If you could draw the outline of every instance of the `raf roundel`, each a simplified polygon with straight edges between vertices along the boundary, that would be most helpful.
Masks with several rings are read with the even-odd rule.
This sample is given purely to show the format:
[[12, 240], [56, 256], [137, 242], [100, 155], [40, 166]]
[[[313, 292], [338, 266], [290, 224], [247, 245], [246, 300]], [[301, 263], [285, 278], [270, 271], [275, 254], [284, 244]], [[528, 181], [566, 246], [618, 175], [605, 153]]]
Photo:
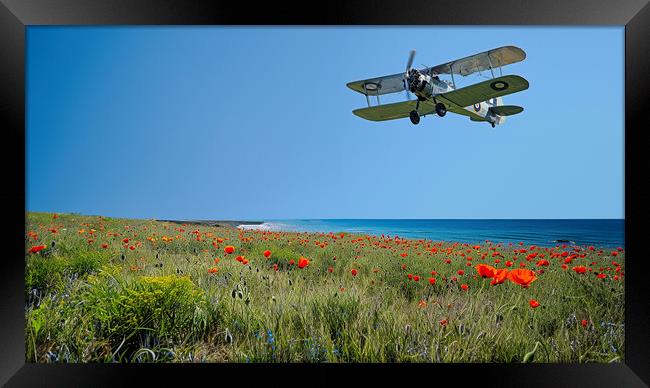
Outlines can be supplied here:
[[479, 112], [481, 109], [481, 103], [477, 103], [473, 105], [474, 110], [477, 112]]
[[508, 88], [508, 83], [504, 81], [496, 81], [492, 83], [491, 82], [490, 87], [493, 89], [499, 91], [504, 90]]

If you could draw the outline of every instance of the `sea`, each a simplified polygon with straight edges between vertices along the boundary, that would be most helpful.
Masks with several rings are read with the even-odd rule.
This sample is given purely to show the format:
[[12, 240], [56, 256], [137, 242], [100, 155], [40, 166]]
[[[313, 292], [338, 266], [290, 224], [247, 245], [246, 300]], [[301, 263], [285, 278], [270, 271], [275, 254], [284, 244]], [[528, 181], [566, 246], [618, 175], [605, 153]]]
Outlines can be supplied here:
[[457, 219], [453, 220], [433, 219], [293, 219], [291, 220], [266, 220], [258, 225], [239, 225], [245, 229], [258, 229], [274, 231], [313, 232], [344, 232], [380, 236], [386, 236], [448, 242], [475, 243], [482, 243], [487, 240], [494, 243], [515, 244], [522, 242], [527, 245], [552, 246], [559, 244], [567, 244], [583, 246], [614, 247], [625, 247], [625, 224], [623, 219], [511, 219], [477, 220]]

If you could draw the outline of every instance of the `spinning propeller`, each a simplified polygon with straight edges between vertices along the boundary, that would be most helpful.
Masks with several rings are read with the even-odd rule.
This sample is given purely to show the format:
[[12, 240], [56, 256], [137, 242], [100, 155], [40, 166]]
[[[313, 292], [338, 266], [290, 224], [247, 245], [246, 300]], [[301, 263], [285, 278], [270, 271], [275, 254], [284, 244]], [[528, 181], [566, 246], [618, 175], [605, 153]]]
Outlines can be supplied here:
[[405, 93], [408, 100], [411, 100], [408, 88], [408, 74], [411, 69], [416, 52], [416, 50], [411, 50], [409, 56], [407, 63], [406, 70], [404, 74], [403, 81]]

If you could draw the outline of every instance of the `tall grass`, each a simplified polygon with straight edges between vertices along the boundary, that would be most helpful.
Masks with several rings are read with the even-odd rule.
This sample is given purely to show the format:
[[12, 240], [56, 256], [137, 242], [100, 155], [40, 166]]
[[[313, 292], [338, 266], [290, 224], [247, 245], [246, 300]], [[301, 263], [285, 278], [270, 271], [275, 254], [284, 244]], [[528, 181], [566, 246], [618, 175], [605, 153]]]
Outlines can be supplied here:
[[[35, 245], [48, 246], [37, 253], [26, 253], [26, 358], [28, 362], [525, 362], [621, 362], [624, 358], [624, 277], [614, 280], [613, 259], [621, 264], [619, 276], [624, 273], [624, 250], [613, 258], [611, 250], [580, 250], [588, 255], [571, 263], [589, 266], [594, 272], [580, 275], [560, 267], [564, 260], [554, 258], [528, 289], [509, 282], [495, 286], [475, 275], [474, 265], [481, 262], [493, 263], [495, 249], [509, 260], [520, 247], [483, 244], [479, 249], [452, 243], [437, 244], [438, 254], [429, 249], [434, 242], [408, 240], [390, 241], [354, 235], [243, 232], [233, 228], [173, 224], [142, 220], [125, 220], [67, 214], [27, 213], [27, 229], [38, 237], [26, 236], [26, 250]], [[288, 262], [306, 256], [311, 263], [302, 270]], [[601, 267], [608, 267], [606, 280], [594, 277]], [[527, 268], [539, 269], [520, 254], [516, 263], [526, 262]], [[225, 245], [233, 245], [237, 251], [229, 256], [222, 251]], [[427, 283], [433, 269], [437, 272], [435, 285]], [[243, 254], [250, 263], [243, 265], [234, 258]], [[539, 300], [541, 307], [530, 308], [529, 299]], [[408, 272], [420, 276], [419, 282], [407, 279]], [[556, 247], [553, 252], [570, 251], [572, 247]], [[262, 255], [266, 249], [273, 251], [269, 259]], [[450, 247], [452, 254], [440, 253]]]

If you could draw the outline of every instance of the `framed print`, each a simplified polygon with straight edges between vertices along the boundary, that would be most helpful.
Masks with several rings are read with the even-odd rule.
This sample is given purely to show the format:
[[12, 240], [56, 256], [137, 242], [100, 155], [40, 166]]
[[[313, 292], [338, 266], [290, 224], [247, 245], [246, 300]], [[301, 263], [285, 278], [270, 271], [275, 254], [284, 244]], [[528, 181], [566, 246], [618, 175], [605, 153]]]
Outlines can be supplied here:
[[577, 1], [547, 5], [506, 1], [450, 3], [318, 4], [318, 12], [307, 12], [304, 4], [225, 5], [202, 2], [22, 2], [2, 0], [2, 108], [8, 141], [4, 155], [7, 252], [3, 277], [2, 382], [8, 385], [108, 385], [165, 381], [171, 376], [237, 378], [243, 384], [273, 380], [277, 385], [317, 378], [320, 383], [384, 381], [385, 377], [505, 386], [597, 385], [647, 386], [649, 382], [645, 253], [641, 239], [644, 191], [639, 177], [647, 82], [649, 8], [644, 0], [615, 5]]

